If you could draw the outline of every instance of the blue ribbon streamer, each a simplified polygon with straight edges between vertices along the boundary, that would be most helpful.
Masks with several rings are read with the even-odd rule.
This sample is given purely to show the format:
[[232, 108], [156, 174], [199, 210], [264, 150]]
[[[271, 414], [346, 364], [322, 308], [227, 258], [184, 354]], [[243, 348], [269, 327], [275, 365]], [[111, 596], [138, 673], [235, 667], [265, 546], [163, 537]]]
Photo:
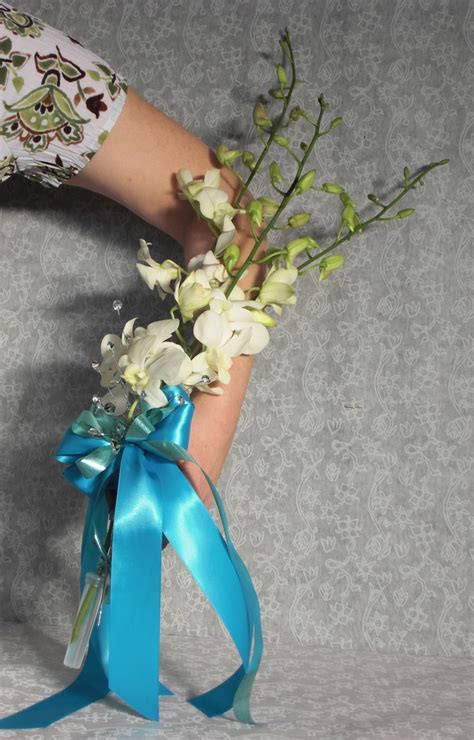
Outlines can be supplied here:
[[[186, 700], [210, 718], [232, 709], [237, 719], [247, 724], [256, 724], [250, 713], [251, 690], [261, 661], [263, 646], [259, 601], [249, 573], [232, 542], [223, 503], [215, 484], [187, 450], [194, 404], [181, 386], [165, 386], [161, 387], [168, 399], [168, 405], [157, 410], [140, 398], [140, 413], [128, 428], [95, 406], [81, 413], [68, 429], [55, 455], [57, 460], [67, 465], [63, 472], [66, 478], [89, 497], [82, 538], [80, 587], [82, 592], [87, 571], [96, 571], [100, 557], [94, 539], [94, 532], [104, 542], [108, 519], [108, 506], [104, 493], [106, 485], [118, 480], [113, 528], [110, 603], [103, 601], [100, 621], [95, 623], [83, 667], [74, 681], [62, 691], [0, 720], [0, 729], [21, 729], [45, 727], [102, 698], [111, 690], [148, 719], [159, 720], [159, 696], [174, 693], [159, 681], [161, 572], [162, 537], [163, 533], [194, 578], [226, 627], [242, 660], [240, 667], [224, 681], [208, 691]], [[225, 539], [193, 487], [175, 463], [187, 459], [200, 467], [212, 491], [222, 521]], [[102, 436], [90, 436], [91, 426]]]

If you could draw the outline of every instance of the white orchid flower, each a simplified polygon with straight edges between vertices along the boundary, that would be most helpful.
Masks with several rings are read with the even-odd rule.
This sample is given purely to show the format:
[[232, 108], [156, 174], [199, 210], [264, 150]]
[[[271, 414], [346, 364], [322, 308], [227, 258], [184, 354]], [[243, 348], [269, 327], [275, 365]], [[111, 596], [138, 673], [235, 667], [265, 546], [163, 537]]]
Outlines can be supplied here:
[[136, 262], [136, 265], [140, 275], [149, 288], [152, 290], [156, 287], [161, 298], [164, 299], [166, 295], [173, 292], [170, 283], [179, 277], [181, 270], [180, 266], [172, 260], [167, 259], [160, 263], [156, 261], [150, 256], [149, 243], [142, 239], [139, 239], [140, 246], [137, 253], [138, 259], [147, 263], [146, 266]]
[[[197, 355], [199, 371], [206, 366], [217, 375], [217, 379], [225, 383], [229, 383], [230, 377], [228, 370], [232, 364], [232, 357], [242, 354], [256, 354], [269, 342], [269, 336], [267, 328], [256, 320], [250, 311], [246, 310], [243, 306], [234, 306], [232, 301], [227, 300], [224, 293], [218, 289], [213, 289], [215, 305], [218, 310], [209, 309], [202, 312], [197, 318], [193, 326], [193, 334], [202, 344], [205, 350]], [[184, 382], [189, 382], [195, 379], [194, 375]]]
[[182, 283], [177, 282], [175, 286], [174, 293], [175, 300], [179, 307], [184, 322], [193, 318], [195, 312], [208, 305], [212, 296], [212, 292], [208, 278], [203, 269], [198, 269], [191, 272]]
[[213, 289], [209, 309], [220, 315], [224, 320], [227, 326], [233, 331], [240, 331], [247, 328], [251, 330], [248, 341], [241, 353], [246, 354], [256, 354], [264, 348], [269, 340], [269, 333], [265, 326], [273, 326], [274, 322], [269, 315], [266, 320], [262, 317], [264, 305], [259, 301], [245, 298], [245, 294], [241, 287], [236, 284], [227, 298], [224, 292], [224, 286]]
[[155, 407], [167, 406], [168, 400], [166, 396], [160, 389], [162, 383], [173, 385], [182, 383], [189, 375], [192, 369], [191, 360], [180, 345], [165, 340], [179, 327], [179, 321], [175, 319], [151, 322], [146, 330], [142, 332], [128, 344], [126, 352], [119, 357], [118, 364], [122, 377], [134, 393], [138, 395], [144, 392], [146, 401]]
[[[127, 350], [127, 346], [134, 337], [134, 323], [138, 317], [135, 317], [127, 322], [123, 329], [121, 338], [115, 334], [110, 333], [105, 335], [101, 342], [100, 349], [102, 357], [102, 361], [96, 369], [100, 373], [101, 377], [100, 386], [110, 388], [120, 382], [120, 371], [118, 365], [118, 360]], [[142, 327], [135, 328], [135, 336], [140, 336], [147, 331]]]
[[193, 179], [190, 170], [183, 168], [177, 172], [177, 179], [182, 188], [183, 193], [180, 197], [197, 203], [201, 214], [204, 218], [214, 223], [221, 233], [218, 238], [215, 247], [215, 254], [220, 255], [234, 239], [236, 231], [232, 218], [239, 213], [246, 213], [245, 209], [235, 208], [228, 202], [229, 194], [225, 191], [219, 188], [220, 182], [220, 169], [212, 168], [205, 172], [204, 178]]
[[289, 304], [294, 305], [297, 301], [297, 297], [294, 290], [291, 286], [298, 277], [298, 271], [296, 267], [292, 266], [285, 268], [277, 268], [273, 264], [260, 287], [258, 298], [259, 302], [264, 305], [270, 305], [280, 316], [282, 312], [281, 304]]
[[210, 368], [206, 356], [206, 352], [201, 352], [192, 359], [192, 371], [182, 384], [186, 387], [189, 387], [189, 391], [193, 388], [215, 395], [222, 395], [224, 390], [220, 387], [210, 387], [210, 384], [218, 378], [218, 374], [216, 370]]
[[198, 269], [205, 273], [211, 288], [218, 287], [227, 280], [228, 274], [223, 263], [218, 259], [212, 250], [209, 250], [205, 253], [201, 253], [196, 255], [189, 260], [187, 266], [188, 271], [198, 270]]

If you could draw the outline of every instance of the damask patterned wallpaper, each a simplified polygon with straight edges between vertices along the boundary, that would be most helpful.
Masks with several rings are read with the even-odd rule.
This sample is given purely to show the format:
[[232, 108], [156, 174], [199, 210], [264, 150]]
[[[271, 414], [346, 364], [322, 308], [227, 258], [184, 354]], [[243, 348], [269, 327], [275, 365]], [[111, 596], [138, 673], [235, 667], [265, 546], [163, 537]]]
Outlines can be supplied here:
[[[317, 97], [322, 91], [343, 125], [320, 141], [313, 158], [319, 180], [343, 183], [365, 216], [376, 212], [365, 196], [373, 191], [383, 199], [395, 195], [405, 164], [412, 170], [447, 157], [450, 165], [437, 169], [403, 203], [417, 210], [408, 220], [377, 225], [344, 245], [345, 267], [320, 284], [315, 270], [299, 280], [297, 305], [285, 310], [268, 346], [257, 358], [230, 455], [218, 484], [225, 503], [235, 544], [251, 572], [261, 598], [264, 638], [273, 642], [295, 642], [390, 653], [470, 655], [474, 653], [472, 458], [473, 359], [472, 352], [473, 285], [474, 109], [474, 6], [466, 0], [333, 1], [249, 0], [59, 2], [24, 0], [16, 5], [73, 35], [110, 62], [141, 94], [214, 147], [220, 142], [251, 148], [257, 144], [250, 114], [257, 97], [274, 84], [274, 66], [281, 61], [278, 31], [288, 25], [302, 79], [296, 100], [312, 114], [318, 111]], [[68, 625], [77, 606], [80, 542], [86, 498], [62, 479], [62, 467], [52, 456], [66, 428], [98, 390], [91, 366], [104, 333], [120, 328], [111, 301], [121, 298], [126, 317], [161, 318], [134, 266], [139, 237], [149, 240], [159, 258], [180, 259], [180, 248], [173, 240], [111, 201], [88, 192], [64, 188], [54, 191], [15, 176], [2, 186], [0, 301], [2, 307], [1, 354], [0, 619]], [[170, 634], [219, 634], [222, 625], [170, 548], [164, 551], [162, 630]], [[337, 228], [338, 212], [333, 198], [311, 191], [297, 205], [315, 214], [313, 237], [326, 245]], [[293, 164], [280, 151], [275, 154], [284, 174], [291, 174]], [[252, 189], [257, 196], [268, 192], [263, 175]]]

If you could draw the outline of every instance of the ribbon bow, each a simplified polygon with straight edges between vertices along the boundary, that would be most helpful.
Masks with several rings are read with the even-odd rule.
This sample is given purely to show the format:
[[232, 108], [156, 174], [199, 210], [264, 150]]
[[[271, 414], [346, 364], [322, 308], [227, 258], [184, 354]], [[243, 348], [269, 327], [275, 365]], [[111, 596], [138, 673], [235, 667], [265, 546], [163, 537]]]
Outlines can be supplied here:
[[[81, 593], [87, 572], [96, 570], [99, 556], [95, 546], [93, 530], [104, 538], [108, 517], [108, 504], [103, 494], [107, 483], [118, 478], [113, 530], [109, 604], [103, 601], [101, 620], [94, 625], [85, 662], [77, 678], [65, 689], [1, 720], [0, 728], [18, 729], [47, 726], [113, 691], [132, 707], [149, 719], [159, 720], [159, 696], [174, 694], [159, 679], [162, 534], [164, 534], [194, 578], [228, 630], [242, 660], [240, 667], [226, 680], [208, 691], [186, 700], [210, 718], [232, 708], [237, 720], [256, 725], [250, 714], [250, 696], [263, 651], [259, 602], [248, 571], [232, 543], [222, 500], [213, 482], [187, 449], [194, 405], [182, 386], [166, 386], [162, 388], [168, 399], [167, 407], [153, 408], [140, 398], [140, 413], [128, 427], [121, 420], [93, 406], [82, 412], [67, 430], [54, 457], [65, 465], [64, 476], [90, 498], [84, 523], [81, 553]], [[223, 525], [225, 539], [193, 487], [175, 463], [187, 459], [200, 467], [213, 493]]]

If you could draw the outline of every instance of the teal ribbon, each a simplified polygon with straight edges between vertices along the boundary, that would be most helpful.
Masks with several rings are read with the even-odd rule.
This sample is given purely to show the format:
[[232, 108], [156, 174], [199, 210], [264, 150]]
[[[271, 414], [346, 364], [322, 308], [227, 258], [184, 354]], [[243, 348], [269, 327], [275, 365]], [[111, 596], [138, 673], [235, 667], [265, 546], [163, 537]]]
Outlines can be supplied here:
[[[163, 533], [194, 578], [228, 630], [242, 661], [238, 669], [224, 681], [208, 691], [186, 700], [210, 718], [231, 709], [240, 722], [255, 724], [250, 712], [251, 691], [260, 664], [263, 648], [259, 601], [249, 573], [231, 541], [225, 509], [216, 486], [187, 449], [194, 405], [182, 386], [165, 386], [161, 388], [168, 398], [167, 407], [153, 408], [140, 398], [140, 413], [128, 427], [120, 417], [113, 417], [93, 405], [81, 413], [68, 429], [54, 457], [65, 465], [64, 476], [89, 497], [82, 538], [80, 587], [82, 593], [86, 572], [96, 570], [100, 557], [94, 537], [104, 542], [108, 518], [108, 505], [104, 494], [106, 485], [117, 480], [117, 492], [113, 529], [110, 592], [110, 603], [103, 601], [100, 621], [94, 625], [85, 662], [77, 678], [63, 690], [1, 720], [0, 729], [23, 729], [47, 726], [113, 692], [148, 719], [159, 720], [159, 696], [174, 693], [159, 681], [161, 573], [162, 537]], [[200, 467], [213, 493], [225, 534], [224, 538], [196, 491], [175, 463], [187, 459]]]

